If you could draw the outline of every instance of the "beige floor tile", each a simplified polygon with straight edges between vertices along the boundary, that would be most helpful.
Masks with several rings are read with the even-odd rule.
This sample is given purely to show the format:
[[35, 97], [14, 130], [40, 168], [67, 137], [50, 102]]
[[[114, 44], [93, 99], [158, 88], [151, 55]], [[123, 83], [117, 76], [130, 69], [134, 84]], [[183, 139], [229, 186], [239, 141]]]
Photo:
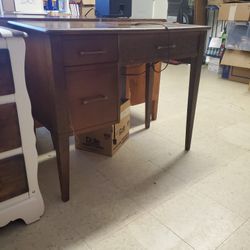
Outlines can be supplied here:
[[[233, 143], [233, 140], [238, 140], [238, 145], [240, 139], [246, 131], [238, 132], [242, 135], [233, 135], [231, 140], [227, 138], [223, 134], [224, 128], [226, 132], [227, 130], [226, 123], [220, 126], [216, 129], [211, 127], [208, 122], [207, 127], [195, 124], [194, 130], [194, 134], [192, 140], [191, 148], [190, 152], [194, 153], [198, 157], [210, 158], [213, 163], [215, 167], [222, 166], [229, 163], [237, 157], [242, 154], [246, 152], [247, 149], [243, 147], [245, 142], [245, 147], [246, 147], [247, 143], [247, 137], [243, 140], [242, 146], [237, 145], [237, 143]], [[173, 120], [169, 123], [164, 126], [160, 125], [155, 129], [153, 128], [152, 132], [162, 136], [162, 140], [166, 139], [170, 142], [166, 145], [171, 145], [172, 151], [174, 153], [180, 152], [184, 150], [185, 140], [185, 124], [179, 125], [181, 124], [180, 119], [176, 120], [175, 126]], [[157, 158], [162, 159], [160, 155], [164, 156], [164, 151], [162, 150], [152, 156], [156, 156], [150, 159], [156, 161], [157, 164], [163, 166], [167, 162], [157, 162]], [[178, 147], [173, 146], [178, 142]], [[199, 130], [203, 130], [200, 134]]]
[[250, 249], [250, 223], [248, 220], [248, 222], [244, 224], [235, 232], [217, 249], [219, 250], [246, 250]]
[[[71, 151], [71, 165], [76, 165], [71, 168], [71, 199], [66, 203], [61, 202], [58, 178], [55, 159], [41, 163], [39, 171], [39, 178], [41, 183], [41, 190], [46, 202], [46, 211], [43, 220], [45, 218], [56, 223], [58, 228], [63, 228], [65, 224], [69, 228], [73, 228], [77, 235], [80, 246], [85, 241], [88, 243], [94, 241], [99, 240], [124, 226], [132, 220], [141, 212], [135, 202], [125, 196], [125, 194], [118, 189], [91, 165], [85, 164], [85, 152]], [[96, 158], [109, 161], [110, 157], [96, 156]], [[90, 157], [95, 157], [94, 155]]]
[[[128, 154], [119, 156], [102, 162], [95, 167], [105, 178], [109, 180], [117, 187], [123, 191], [128, 197], [132, 199], [138, 204], [147, 208], [151, 209], [153, 204], [160, 203], [169, 198], [176, 192], [185, 188], [187, 186], [184, 182], [173, 176], [163, 169], [161, 169], [154, 164], [146, 160], [149, 156], [143, 159], [136, 154], [134, 155], [130, 148]], [[168, 152], [163, 154], [170, 158], [172, 153]], [[166, 147], [165, 152], [168, 151], [169, 147]], [[147, 155], [145, 148], [145, 154]]]
[[133, 130], [132, 132], [129, 140], [126, 144], [126, 146], [130, 149], [132, 158], [134, 156], [133, 155], [141, 158], [145, 160], [146, 160], [150, 159], [156, 155], [161, 152], [163, 152], [167, 154], [171, 153], [176, 147], [176, 144], [172, 141], [167, 138], [166, 138], [159, 134], [155, 134], [153, 131], [149, 130], [139, 130], [139, 132], [133, 133]]
[[171, 198], [178, 193], [184, 191], [187, 186], [187, 184], [181, 181], [177, 178], [163, 170], [162, 170], [149, 177], [139, 184], [134, 187], [127, 190], [126, 194], [139, 205], [143, 207], [145, 211], [151, 210], [156, 206]]
[[112, 183], [104, 178], [100, 173], [96, 172], [91, 173], [91, 171], [84, 171], [80, 172], [77, 172], [77, 176], [72, 180], [71, 191], [72, 195], [70, 200], [67, 204], [59, 203], [58, 205], [62, 218], [67, 219], [67, 223], [73, 227], [76, 232], [89, 244], [109, 235], [116, 231], [137, 217], [141, 212], [136, 203], [130, 199], [121, 191], [112, 185]]
[[[125, 197], [116, 198], [108, 197], [103, 193], [103, 197], [99, 199], [95, 198], [91, 202], [87, 199], [83, 202], [75, 204], [71, 204], [66, 207], [62, 206], [60, 210], [63, 218], [67, 218], [67, 223], [72, 226], [81, 238], [83, 240], [90, 246], [103, 239], [109, 236], [129, 223], [129, 222], [134, 220], [141, 212], [134, 203], [133, 201]], [[113, 192], [105, 188], [103, 192]], [[98, 195], [93, 192], [92, 195], [98, 197]], [[103, 191], [98, 191], [101, 193]]]
[[164, 224], [197, 250], [202, 249], [214, 249], [223, 242], [225, 238], [229, 236], [234, 230], [242, 224], [244, 220], [229, 210], [221, 206], [212, 200], [202, 195], [189, 191], [181, 194], [166, 202], [151, 212], [160, 222]]
[[[96, 169], [107, 179], [111, 180], [116, 186], [124, 190], [130, 189], [136, 187], [134, 186], [139, 186], [147, 180], [154, 176], [158, 176], [161, 171], [161, 169], [148, 161], [149, 156], [143, 158], [138, 154], [133, 152], [129, 145], [128, 151], [124, 154], [117, 157], [116, 156], [107, 160], [108, 161], [103, 161], [96, 165]], [[145, 147], [145, 155], [149, 151]]]
[[[72, 149], [70, 153], [70, 161], [71, 199], [72, 200], [80, 193], [85, 190], [82, 183], [86, 183], [86, 186], [90, 185], [94, 185], [95, 182], [99, 182], [101, 183], [106, 182], [105, 178], [104, 178], [95, 170], [94, 165], [104, 160], [109, 157], [107, 157], [91, 153], [78, 150]], [[39, 165], [39, 184], [44, 195], [47, 199], [53, 200], [58, 199], [57, 202], [61, 201], [60, 200], [60, 189], [56, 158], [54, 157], [45, 158]], [[81, 183], [79, 186], [79, 181]]]
[[228, 166], [217, 171], [193, 186], [193, 190], [194, 189], [205, 194], [214, 200], [241, 216], [245, 218], [250, 218], [250, 203], [249, 199], [250, 195], [250, 153], [248, 152], [238, 158], [234, 161]]
[[[250, 117], [245, 114], [239, 107], [226, 103], [214, 103], [209, 100], [201, 100], [198, 104], [197, 113], [195, 123], [195, 130], [198, 136], [200, 137], [204, 135], [214, 136], [218, 132], [222, 129], [232, 125], [239, 122], [239, 120], [247, 122], [250, 120]], [[232, 117], [232, 113], [234, 114]]]
[[194, 139], [192, 145], [192, 149], [191, 147], [192, 152], [199, 154], [203, 154], [214, 159], [216, 163], [216, 167], [218, 168], [225, 165], [226, 164], [228, 164], [234, 160], [238, 157], [246, 152], [246, 150], [236, 145], [234, 145], [225, 141], [221, 138], [220, 134], [219, 133], [212, 136], [214, 137], [208, 136], [199, 139], [197, 138]]
[[237, 123], [233, 125], [223, 129], [220, 133], [223, 139], [224, 140], [229, 143], [230, 143], [239, 147], [241, 147], [247, 150], [250, 150], [250, 125], [249, 127], [250, 122], [250, 118], [249, 116], [249, 122], [247, 123], [240, 122], [242, 123]]
[[239, 96], [244, 97], [248, 92], [248, 86], [245, 84], [237, 82], [234, 82], [222, 79], [217, 75], [212, 72], [208, 72], [207, 68], [203, 68], [202, 76], [201, 77], [200, 92], [200, 96], [208, 98], [217, 102], [221, 102], [224, 103], [226, 102], [236, 104], [241, 103], [237, 101]]
[[166, 157], [166, 154], [162, 153], [159, 154], [155, 157], [149, 160], [154, 164], [158, 166], [167, 173], [181, 180], [187, 184], [194, 183], [205, 177], [220, 167], [224, 166], [226, 163], [221, 163], [209, 155], [203, 152], [197, 152], [192, 150], [189, 152], [179, 151], [177, 152], [170, 157]]
[[[49, 132], [44, 129], [37, 129], [39, 160], [39, 183], [45, 201], [46, 211], [40, 221], [29, 226], [19, 223], [14, 223], [0, 229], [0, 248], [5, 250], [20, 249], [77, 249], [86, 250], [95, 247], [99, 249], [191, 249], [177, 235], [189, 243], [196, 249], [213, 249], [223, 243], [222, 249], [249, 249], [249, 223], [242, 226], [238, 231], [234, 232], [250, 215], [249, 204], [249, 164], [249, 152], [250, 94], [247, 85], [221, 79], [203, 67], [192, 146], [190, 153], [184, 153], [185, 128], [189, 70], [189, 65], [170, 66], [162, 74], [158, 119], [152, 123], [149, 130], [144, 130], [145, 108], [143, 104], [132, 107], [132, 126], [130, 140], [111, 158], [74, 149], [74, 137], [70, 137], [71, 200], [66, 203], [61, 202], [55, 154]], [[157, 217], [152, 218], [147, 213]], [[242, 220], [237, 215], [244, 217]]]
[[73, 245], [74, 245], [76, 241], [81, 241], [81, 249], [85, 250], [89, 249], [85, 241], [80, 239], [79, 235], [66, 221], [60, 214], [60, 210], [55, 210], [49, 209], [39, 222], [31, 224], [27, 226], [22, 222], [16, 222], [11, 225], [0, 230], [0, 235], [1, 249], [6, 250], [32, 250], [36, 249], [40, 250], [65, 249], [74, 249]]
[[100, 242], [93, 246], [93, 250], [107, 250], [111, 249], [118, 250], [129, 250], [133, 249], [140, 250], [138, 249], [159, 250], [166, 250], [170, 249], [183, 250], [188, 250], [192, 249], [192, 248], [159, 222], [150, 215], [143, 215], [131, 223], [121, 230], [115, 233], [110, 237]]
[[[235, 117], [232, 117], [230, 109], [227, 105], [222, 106], [207, 100], [199, 100], [198, 103], [194, 128], [194, 132], [193, 134], [194, 138], [198, 138], [206, 136], [213, 136], [221, 129], [233, 124], [237, 122], [237, 117], [242, 117], [243, 113], [242, 112], [236, 117], [237, 112], [234, 110]], [[164, 119], [158, 120], [156, 126], [152, 128], [152, 132], [156, 133], [162, 136], [165, 136], [170, 139], [174, 142], [184, 146], [185, 137], [186, 115], [186, 101], [183, 106], [182, 112], [178, 112], [174, 108], [175, 114], [169, 116], [170, 112], [166, 112]], [[172, 100], [173, 105], [177, 102]]]
[[[209, 174], [218, 169], [227, 165], [236, 158], [245, 153], [246, 149], [243, 148], [223, 140], [222, 136], [218, 132], [212, 136], [205, 135], [199, 138], [195, 136], [193, 137], [191, 150], [188, 152], [183, 151], [184, 143], [184, 133], [178, 136], [181, 138], [182, 136], [183, 143], [177, 146], [173, 143], [168, 145], [171, 149], [167, 155], [163, 150], [154, 154], [149, 160], [154, 164], [158, 166], [166, 171], [172, 175], [184, 181], [189, 183], [193, 183], [205, 177]], [[163, 137], [166, 136], [162, 132]], [[171, 140], [175, 138], [171, 138]]]
[[132, 156], [131, 159], [126, 160], [121, 162], [119, 161], [115, 161], [109, 162], [106, 164], [102, 163], [97, 167], [98, 169], [102, 174], [119, 188], [126, 191], [127, 190], [136, 188], [138, 186], [142, 185], [145, 181], [153, 176], [158, 174], [161, 170], [149, 162], [141, 160], [135, 159]]

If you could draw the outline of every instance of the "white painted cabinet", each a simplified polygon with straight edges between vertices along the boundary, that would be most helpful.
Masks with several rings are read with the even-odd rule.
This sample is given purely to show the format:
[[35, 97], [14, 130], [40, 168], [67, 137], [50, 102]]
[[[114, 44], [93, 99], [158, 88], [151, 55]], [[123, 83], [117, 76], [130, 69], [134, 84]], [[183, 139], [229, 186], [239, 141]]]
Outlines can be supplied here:
[[37, 176], [38, 160], [35, 143], [35, 137], [33, 128], [34, 124], [31, 113], [31, 106], [25, 83], [24, 65], [25, 59], [25, 44], [24, 39], [25, 33], [15, 31], [0, 27], [0, 227], [1, 227], [17, 219], [22, 219], [28, 224], [40, 219], [44, 211], [44, 205], [38, 184]]

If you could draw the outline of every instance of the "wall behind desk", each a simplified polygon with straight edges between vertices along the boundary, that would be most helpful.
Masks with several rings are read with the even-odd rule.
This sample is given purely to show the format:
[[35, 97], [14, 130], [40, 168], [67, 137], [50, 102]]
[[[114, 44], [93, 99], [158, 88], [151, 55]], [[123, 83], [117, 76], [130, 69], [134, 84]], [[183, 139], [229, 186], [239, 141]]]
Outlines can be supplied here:
[[167, 13], [168, 1], [166, 0], [132, 0], [132, 18], [155, 18], [166, 19], [167, 17]]
[[14, 0], [0, 0], [2, 4], [2, 11], [8, 12], [12, 12], [15, 11], [15, 7]]

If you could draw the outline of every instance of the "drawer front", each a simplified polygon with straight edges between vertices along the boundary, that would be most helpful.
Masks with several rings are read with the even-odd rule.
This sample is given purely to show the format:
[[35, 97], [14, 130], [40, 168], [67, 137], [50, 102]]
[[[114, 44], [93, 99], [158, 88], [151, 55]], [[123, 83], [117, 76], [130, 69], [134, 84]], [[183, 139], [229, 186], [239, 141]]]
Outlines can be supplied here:
[[98, 127], [107, 124], [114, 123], [118, 120], [119, 104], [118, 68], [116, 64], [104, 64], [100, 65], [79, 67], [68, 68], [66, 71], [67, 89], [69, 101], [71, 125], [74, 131], [84, 131], [91, 127]]
[[11, 150], [17, 148], [21, 146], [21, 139], [20, 134], [19, 125], [16, 107], [16, 104], [12, 103], [10, 104], [0, 105], [0, 153], [6, 151]]
[[107, 36], [89, 35], [87, 36], [82, 36], [79, 38], [69, 38], [64, 40], [63, 42], [64, 60], [64, 64], [67, 66], [81, 65], [98, 63], [109, 62], [113, 62], [117, 61], [118, 55], [118, 49], [117, 36], [113, 35]]
[[[125, 34], [120, 36], [119, 42], [120, 52], [120, 59], [123, 64], [132, 64], [149, 62], [154, 61], [157, 57], [156, 53], [157, 51], [156, 49], [157, 41], [159, 41], [159, 36], [161, 35], [144, 34], [146, 35], [140, 34], [142, 35], [127, 35]], [[164, 36], [160, 38], [162, 40], [167, 41], [167, 36], [164, 35]], [[158, 36], [157, 38], [155, 37]]]
[[11, 94], [15, 93], [14, 92], [14, 85], [11, 66], [10, 60], [9, 53], [7, 49], [0, 49], [0, 96]]
[[185, 32], [179, 33], [181, 32], [176, 33], [174, 32], [170, 34], [169, 39], [170, 49], [169, 53], [171, 59], [183, 59], [197, 56], [198, 55], [199, 45], [199, 33], [197, 32]]
[[0, 160], [0, 202], [7, 200], [22, 194], [28, 192], [28, 186], [26, 173], [24, 160], [23, 155], [20, 155], [13, 157], [2, 160]]
[[198, 51], [198, 33], [182, 32], [184, 33], [165, 32], [167, 33], [155, 34], [133, 35], [121, 35], [119, 45], [121, 49], [120, 55], [120, 59], [123, 64], [131, 64], [147, 62], [151, 62], [170, 59], [179, 59], [191, 57], [197, 55]]

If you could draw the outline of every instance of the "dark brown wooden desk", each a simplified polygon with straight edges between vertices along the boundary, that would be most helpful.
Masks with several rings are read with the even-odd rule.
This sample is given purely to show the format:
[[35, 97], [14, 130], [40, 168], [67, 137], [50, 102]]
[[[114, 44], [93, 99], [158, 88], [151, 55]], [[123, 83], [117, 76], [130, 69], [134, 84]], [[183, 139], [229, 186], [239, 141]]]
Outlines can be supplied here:
[[141, 21], [154, 22], [164, 22], [167, 20], [163, 19], [134, 19], [122, 17], [123, 18], [93, 18], [82, 16], [76, 17], [78, 16], [61, 15], [57, 16], [43, 15], [32, 15], [18, 14], [6, 13], [4, 14], [0, 14], [0, 25], [2, 26], [6, 26], [9, 20], [10, 21], [112, 21], [117, 22], [118, 19], [120, 23], [121, 22], [128, 22], [134, 21], [139, 22], [137, 21], [143, 22]]
[[150, 119], [152, 94], [153, 70], [152, 63], [172, 59], [189, 59], [191, 64], [186, 131], [186, 139], [185, 150], [190, 149], [198, 91], [205, 40], [208, 27], [171, 24], [160, 22], [150, 23], [143, 21], [115, 22], [90, 21], [86, 22], [30, 21], [10, 23], [14, 28], [26, 31], [29, 35], [26, 41], [27, 48], [26, 73], [28, 89], [31, 99], [34, 118], [50, 130], [57, 154], [58, 168], [63, 202], [69, 200], [69, 137], [72, 133], [77, 134], [115, 123], [119, 120], [119, 112], [120, 99], [124, 92], [124, 70], [126, 65], [142, 63], [146, 63], [146, 128], [150, 128]]

